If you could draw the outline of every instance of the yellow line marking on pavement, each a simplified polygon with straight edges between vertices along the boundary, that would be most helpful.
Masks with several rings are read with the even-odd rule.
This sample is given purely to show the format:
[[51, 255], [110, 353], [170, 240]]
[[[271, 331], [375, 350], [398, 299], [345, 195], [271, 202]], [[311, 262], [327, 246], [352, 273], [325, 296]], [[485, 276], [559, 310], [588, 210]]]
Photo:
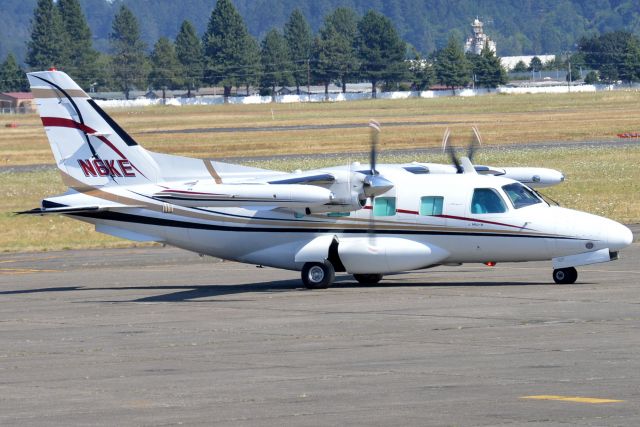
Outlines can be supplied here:
[[624, 402], [624, 400], [607, 399], [599, 398], [586, 397], [570, 396], [548, 395], [534, 395], [530, 396], [523, 396], [519, 399], [549, 400], [560, 401], [565, 401], [583, 403], [597, 404], [608, 403], [615, 403]]
[[29, 274], [33, 273], [52, 272], [58, 272], [61, 270], [41, 269], [29, 269], [9, 268], [0, 268], [0, 275], [10, 275]]

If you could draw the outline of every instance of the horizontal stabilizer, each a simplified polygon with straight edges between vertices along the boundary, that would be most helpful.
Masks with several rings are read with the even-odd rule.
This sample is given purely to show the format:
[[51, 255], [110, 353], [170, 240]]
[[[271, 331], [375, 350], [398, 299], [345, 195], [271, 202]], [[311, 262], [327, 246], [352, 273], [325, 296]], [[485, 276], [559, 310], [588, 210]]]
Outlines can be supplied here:
[[91, 205], [93, 206], [70, 206], [46, 208], [36, 208], [26, 211], [14, 212], [19, 215], [37, 215], [60, 214], [71, 214], [106, 211], [113, 209], [127, 209], [139, 206], [124, 206], [120, 205], [106, 206]]

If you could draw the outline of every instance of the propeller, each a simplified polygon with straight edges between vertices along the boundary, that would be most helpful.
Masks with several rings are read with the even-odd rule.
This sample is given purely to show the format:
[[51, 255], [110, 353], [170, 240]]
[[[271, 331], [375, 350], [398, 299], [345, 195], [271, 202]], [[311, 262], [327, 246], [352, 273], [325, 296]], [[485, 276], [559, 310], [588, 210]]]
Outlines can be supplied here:
[[[482, 144], [482, 139], [477, 127], [473, 126], [472, 128], [474, 136], [467, 149], [467, 155], [461, 159], [459, 158], [455, 149], [452, 145], [448, 144], [448, 141], [451, 133], [448, 127], [444, 132], [442, 144], [443, 152], [448, 154], [458, 174], [465, 173], [465, 171], [470, 174], [476, 170], [472, 166], [472, 161], [474, 156], [478, 149]], [[474, 169], [467, 171], [464, 166], [464, 164], [471, 165], [471, 166], [466, 169]]]
[[375, 224], [374, 217], [375, 197], [388, 191], [394, 187], [392, 183], [380, 175], [376, 168], [377, 156], [377, 150], [381, 128], [380, 124], [376, 120], [371, 120], [369, 126], [371, 130], [370, 137], [371, 141], [370, 158], [370, 173], [363, 178], [363, 192], [366, 197], [370, 199], [371, 203], [368, 232], [369, 238], [369, 247], [373, 249], [376, 245], [375, 238]]

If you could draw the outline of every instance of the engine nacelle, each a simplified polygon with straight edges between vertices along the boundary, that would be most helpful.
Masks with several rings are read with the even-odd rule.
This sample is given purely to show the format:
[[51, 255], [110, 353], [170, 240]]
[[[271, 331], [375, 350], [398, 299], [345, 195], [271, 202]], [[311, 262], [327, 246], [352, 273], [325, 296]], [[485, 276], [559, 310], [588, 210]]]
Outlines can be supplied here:
[[366, 198], [362, 198], [363, 196], [352, 190], [350, 197], [335, 197], [331, 203], [320, 206], [313, 206], [308, 208], [309, 213], [346, 213], [362, 209], [366, 203]]
[[539, 188], [552, 186], [563, 182], [565, 178], [561, 172], [553, 169], [533, 167], [506, 167], [502, 168], [505, 172], [503, 176], [518, 181], [531, 187]]
[[375, 236], [374, 238], [364, 237], [352, 237], [339, 239], [338, 254], [347, 272], [368, 274], [377, 273], [385, 273], [414, 270], [438, 264], [449, 256], [448, 252], [441, 248], [434, 245], [429, 245], [405, 238], [386, 236]]

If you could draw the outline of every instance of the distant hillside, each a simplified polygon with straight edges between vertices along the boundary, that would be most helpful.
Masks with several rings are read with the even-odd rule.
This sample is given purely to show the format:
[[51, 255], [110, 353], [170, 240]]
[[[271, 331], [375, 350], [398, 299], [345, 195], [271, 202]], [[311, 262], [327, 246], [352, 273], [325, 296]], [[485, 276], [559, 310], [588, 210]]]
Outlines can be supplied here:
[[[233, 0], [253, 35], [260, 38], [272, 27], [281, 27], [295, 7], [301, 9], [315, 31], [322, 25], [323, 17], [338, 6], [352, 7], [360, 14], [371, 8], [382, 12], [393, 20], [404, 39], [426, 54], [443, 45], [452, 32], [461, 38], [470, 33], [470, 22], [477, 16], [485, 22], [485, 30], [497, 43], [499, 55], [555, 53], [572, 49], [577, 39], [586, 34], [625, 30], [640, 34], [640, 8], [637, 0], [522, 0], [515, 2], [511, 0]], [[127, 4], [139, 18], [145, 40], [151, 46], [159, 36], [175, 37], [182, 19], [190, 19], [202, 34], [216, 0], [112, 0], [80, 0], [94, 35], [96, 47], [101, 50], [108, 50], [107, 39], [114, 13], [121, 2]], [[1, 11], [3, 24], [0, 28], [0, 59], [12, 50], [22, 62], [25, 52], [25, 43], [29, 36], [30, 21], [36, 0], [2, 0]]]

